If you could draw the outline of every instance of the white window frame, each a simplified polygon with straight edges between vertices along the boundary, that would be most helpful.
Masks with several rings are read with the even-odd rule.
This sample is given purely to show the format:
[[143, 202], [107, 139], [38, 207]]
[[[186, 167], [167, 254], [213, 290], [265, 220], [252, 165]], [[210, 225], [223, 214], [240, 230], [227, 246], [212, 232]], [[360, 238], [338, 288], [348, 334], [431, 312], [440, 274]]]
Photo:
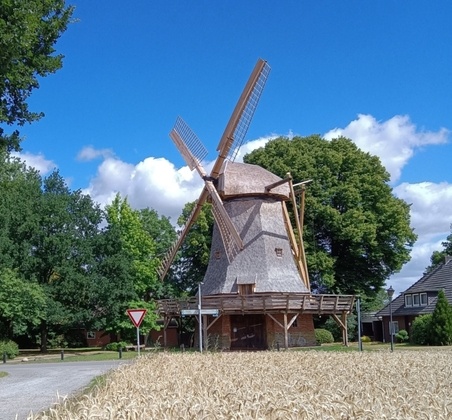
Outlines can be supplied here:
[[[412, 307], [413, 305], [413, 299], [411, 294], [406, 294], [405, 297], [405, 307]], [[410, 303], [407, 302], [410, 300]]]
[[[420, 293], [420, 305], [423, 306], [427, 306], [428, 304], [428, 302], [427, 293], [423, 292], [425, 293]], [[425, 300], [423, 303], [423, 299], [425, 296]]]
[[[420, 306], [420, 296], [418, 293], [416, 294], [411, 295], [413, 296], [413, 306]], [[415, 301], [417, 297], [417, 304]]]

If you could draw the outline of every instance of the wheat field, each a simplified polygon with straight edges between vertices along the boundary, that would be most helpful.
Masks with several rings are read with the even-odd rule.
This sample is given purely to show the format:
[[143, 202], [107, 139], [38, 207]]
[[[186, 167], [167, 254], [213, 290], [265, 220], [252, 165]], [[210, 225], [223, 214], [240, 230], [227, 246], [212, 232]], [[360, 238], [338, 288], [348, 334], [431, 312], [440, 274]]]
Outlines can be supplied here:
[[63, 399], [48, 411], [36, 415], [30, 414], [29, 419], [115, 419], [353, 419], [452, 419], [452, 349], [427, 351], [375, 352], [318, 352], [314, 351], [219, 353], [177, 353], [163, 352], [142, 356], [130, 365], [124, 365], [109, 374], [103, 385], [76, 399]]

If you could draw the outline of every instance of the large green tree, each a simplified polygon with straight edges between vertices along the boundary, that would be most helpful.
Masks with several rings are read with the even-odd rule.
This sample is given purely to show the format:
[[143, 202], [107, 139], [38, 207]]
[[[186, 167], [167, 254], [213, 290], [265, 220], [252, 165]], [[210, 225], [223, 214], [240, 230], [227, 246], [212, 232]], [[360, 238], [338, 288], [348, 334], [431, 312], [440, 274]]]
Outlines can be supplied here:
[[62, 332], [73, 327], [82, 326], [93, 317], [93, 308], [90, 304], [92, 291], [91, 274], [90, 268], [96, 263], [94, 248], [100, 225], [103, 219], [103, 214], [98, 205], [93, 202], [89, 196], [83, 194], [79, 191], [71, 191], [59, 173], [55, 171], [43, 181], [43, 191], [40, 199], [35, 206], [35, 210], [39, 215], [39, 230], [34, 236], [30, 251], [33, 261], [27, 278], [35, 277], [45, 290], [48, 301], [46, 314], [42, 321], [41, 328], [41, 348], [45, 352], [47, 343], [47, 334], [49, 330], [56, 329]]
[[312, 179], [312, 183], [307, 187], [304, 237], [311, 283], [314, 291], [326, 291], [340, 293], [357, 293], [371, 297], [380, 290], [389, 276], [398, 271], [410, 258], [409, 254], [416, 237], [410, 225], [409, 205], [393, 195], [389, 182], [389, 175], [378, 158], [362, 151], [350, 140], [344, 137], [328, 141], [317, 135], [307, 137], [281, 138], [268, 142], [264, 148], [257, 149], [244, 158], [247, 163], [257, 164], [282, 177], [289, 171], [296, 182]]
[[26, 123], [30, 123], [42, 117], [43, 113], [30, 111], [27, 101], [33, 90], [39, 87], [39, 79], [57, 71], [62, 65], [63, 56], [55, 53], [55, 44], [59, 37], [67, 28], [73, 12], [73, 7], [65, 5], [65, 0], [0, 0], [0, 147], [9, 150], [19, 150], [20, 139], [18, 129], [14, 130], [10, 133], [6, 133], [3, 126], [21, 126]]

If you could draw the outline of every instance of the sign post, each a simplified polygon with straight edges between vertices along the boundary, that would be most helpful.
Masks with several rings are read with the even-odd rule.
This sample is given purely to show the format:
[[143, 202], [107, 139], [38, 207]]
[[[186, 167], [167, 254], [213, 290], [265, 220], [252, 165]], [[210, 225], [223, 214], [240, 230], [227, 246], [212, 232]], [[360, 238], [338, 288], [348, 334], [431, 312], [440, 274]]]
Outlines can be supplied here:
[[137, 330], [137, 345], [138, 357], [140, 354], [140, 341], [139, 328], [145, 315], [147, 311], [146, 309], [127, 309], [127, 313], [130, 319], [135, 326]]

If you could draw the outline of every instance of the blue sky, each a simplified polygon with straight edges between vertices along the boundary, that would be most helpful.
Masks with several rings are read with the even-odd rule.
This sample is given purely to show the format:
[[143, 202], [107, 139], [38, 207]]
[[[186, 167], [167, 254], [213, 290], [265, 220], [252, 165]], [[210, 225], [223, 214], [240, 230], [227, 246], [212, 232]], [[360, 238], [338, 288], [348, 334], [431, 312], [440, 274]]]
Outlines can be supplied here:
[[395, 194], [412, 204], [412, 223], [420, 237], [408, 265], [389, 282], [399, 293], [419, 278], [432, 253], [447, 236], [452, 219], [451, 129], [452, 89], [452, 2], [441, 0], [433, 2], [419, 0], [337, 1], [158, 1], [74, 1], [76, 22], [70, 26], [56, 47], [65, 57], [63, 69], [41, 81], [41, 88], [31, 96], [30, 107], [47, 115], [39, 122], [23, 128], [24, 140], [22, 157], [45, 174], [56, 166], [73, 188], [81, 188], [102, 204], [108, 203], [117, 191], [127, 196], [134, 207], [150, 207], [176, 220], [185, 202], [196, 199], [201, 185], [197, 175], [190, 173], [168, 136], [177, 116], [182, 116], [209, 150], [208, 161], [215, 159], [216, 146], [241, 91], [258, 57], [266, 58], [272, 68], [266, 87], [248, 133], [244, 152], [277, 135], [306, 135], [318, 133], [330, 138], [342, 134], [353, 139], [362, 149], [378, 155], [391, 174], [391, 184]]

